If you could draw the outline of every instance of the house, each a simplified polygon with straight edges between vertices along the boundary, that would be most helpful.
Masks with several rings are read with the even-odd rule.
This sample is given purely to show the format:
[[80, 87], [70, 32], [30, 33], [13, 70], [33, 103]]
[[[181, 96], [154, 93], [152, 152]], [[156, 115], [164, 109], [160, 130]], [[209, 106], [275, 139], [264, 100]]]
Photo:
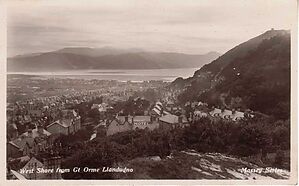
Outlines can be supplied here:
[[151, 112], [152, 115], [160, 116], [161, 114], [161, 110], [157, 109], [159, 108], [154, 107]]
[[18, 129], [16, 124], [14, 123], [10, 124], [9, 124], [7, 128], [7, 132], [10, 139], [14, 139], [18, 137]]
[[95, 134], [94, 138], [100, 136], [106, 136], [106, 130], [107, 130], [106, 126], [107, 120], [102, 120], [99, 124], [93, 127], [93, 134]]
[[15, 140], [9, 142], [7, 148], [8, 157], [18, 157], [22, 156], [29, 155], [32, 153], [33, 153], [34, 143], [34, 139], [29, 137], [24, 137], [23, 135], [23, 137], [15, 139]]
[[245, 116], [243, 112], [233, 110], [232, 113], [231, 119], [234, 121], [237, 121], [243, 119]]
[[[174, 107], [175, 105], [173, 101], [169, 100], [166, 104], [166, 107]], [[160, 103], [160, 102], [159, 101], [159, 103]]]
[[58, 120], [52, 123], [46, 127], [49, 132], [53, 134], [62, 134], [67, 135], [76, 133], [77, 131], [81, 129], [81, 120], [80, 122], [81, 117], [74, 111], [76, 110], [63, 110], [62, 113], [63, 119]]
[[115, 119], [110, 122], [109, 123], [107, 126], [107, 130], [106, 134], [107, 136], [112, 135], [116, 133], [128, 131], [133, 130], [139, 130], [137, 129], [146, 130], [153, 130], [159, 128], [159, 124], [157, 120], [154, 116], [117, 116]]
[[[129, 116], [119, 116], [115, 118], [111, 121], [108, 121], [108, 125], [106, 133], [107, 136], [112, 135], [116, 133], [123, 132], [127, 131], [132, 130], [132, 124], [133, 123], [129, 122]], [[131, 120], [131, 117], [130, 118]]]
[[47, 130], [53, 134], [62, 134], [66, 135], [73, 134], [77, 131], [75, 126], [77, 126], [70, 120], [58, 120], [54, 122], [47, 126]]
[[218, 115], [223, 119], [229, 119], [227, 120], [231, 119], [232, 113], [232, 111], [231, 110], [223, 109], [222, 109], [220, 114]]
[[16, 139], [9, 142], [7, 147], [7, 151], [8, 157], [18, 157], [22, 155], [24, 156], [27, 155], [33, 154], [37, 154], [46, 150], [46, 149], [50, 144], [48, 140], [51, 135], [51, 133], [47, 131], [40, 126], [36, 126], [38, 127], [34, 129], [28, 129], [28, 131], [22, 134]]
[[93, 104], [91, 107], [91, 109], [96, 109], [100, 112], [106, 112], [108, 107], [108, 104], [106, 103], [103, 103], [99, 104]]
[[152, 115], [159, 116], [163, 115], [164, 110], [163, 107], [162, 103], [160, 102], [156, 102], [151, 112]]
[[24, 134], [22, 134], [19, 136], [23, 137], [21, 136], [34, 138], [39, 137], [48, 137], [52, 134], [50, 132], [46, 130], [41, 126], [40, 125], [38, 126], [34, 129], [33, 130], [29, 129], [28, 131], [23, 133]]
[[[246, 116], [246, 113], [234, 110], [234, 109], [231, 110], [225, 109], [211, 108], [213, 109], [209, 112], [206, 112], [205, 109], [201, 109], [201, 110], [194, 111], [194, 118], [192, 119], [196, 120], [202, 117], [208, 117], [213, 120], [217, 120], [221, 119], [229, 121], [238, 121], [242, 119]], [[250, 114], [250, 117], [252, 117], [255, 115]]]
[[159, 128], [163, 130], [170, 130], [178, 127], [182, 127], [182, 128], [189, 125], [189, 124], [186, 117], [182, 115], [178, 116], [172, 114], [168, 114], [159, 118]]
[[[28, 179], [42, 179], [46, 177], [47, 175], [48, 174], [42, 173], [38, 173], [37, 169], [44, 169], [46, 168], [43, 163], [34, 157], [32, 157], [25, 165], [24, 167], [19, 170], [20, 175], [21, 174]], [[32, 170], [33, 168], [33, 171], [25, 171], [28, 170]]]
[[221, 111], [221, 109], [215, 108], [213, 108], [212, 111], [209, 112], [210, 116], [215, 117], [220, 117]]
[[157, 120], [154, 116], [135, 116], [132, 121], [133, 123], [133, 130], [140, 129], [144, 129], [153, 130], [157, 128], [159, 128], [159, 124]]
[[192, 119], [197, 120], [204, 117], [208, 117], [208, 114], [205, 112], [198, 110], [194, 111], [194, 113], [193, 117], [195, 117]]
[[76, 119], [80, 118], [79, 114], [73, 109], [65, 109], [67, 110], [62, 110], [62, 117], [65, 119]]
[[12, 158], [19, 157], [23, 155], [21, 151], [20, 152], [20, 147], [12, 141], [8, 142], [6, 147], [7, 151], [7, 157]]

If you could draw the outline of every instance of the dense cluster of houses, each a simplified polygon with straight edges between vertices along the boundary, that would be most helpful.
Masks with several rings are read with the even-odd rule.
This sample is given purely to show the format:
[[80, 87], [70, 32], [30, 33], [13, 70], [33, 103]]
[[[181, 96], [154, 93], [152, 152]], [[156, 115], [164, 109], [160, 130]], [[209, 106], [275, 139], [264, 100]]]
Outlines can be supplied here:
[[107, 124], [107, 129], [106, 134], [107, 136], [112, 135], [116, 133], [123, 132], [131, 130], [144, 129], [154, 130], [154, 129], [159, 127], [159, 125], [156, 119], [152, 116], [117, 116], [117, 117], [110, 121], [108, 119]]
[[62, 110], [62, 115], [61, 119], [54, 122], [46, 126], [43, 118], [33, 124], [36, 126], [34, 128], [30, 128], [26, 124], [26, 129], [22, 134], [18, 135], [18, 131], [16, 125], [11, 125], [11, 132], [13, 137], [8, 141], [7, 146], [7, 153], [8, 157], [14, 158], [18, 157], [23, 156], [42, 153], [48, 149], [52, 146], [55, 139], [58, 136], [62, 134], [67, 135], [72, 134], [76, 132], [81, 129], [80, 117], [75, 110]]
[[[16, 103], [7, 107], [8, 128], [7, 155], [8, 159], [25, 159], [29, 162], [34, 162], [42, 167], [46, 165], [40, 161], [33, 158], [37, 155], [50, 150], [53, 146], [54, 140], [61, 135], [69, 135], [74, 134], [85, 126], [81, 124], [81, 117], [77, 110], [69, 109], [70, 107], [92, 99], [96, 99], [97, 92], [90, 92], [86, 95], [82, 96], [76, 94], [65, 96], [54, 96], [43, 98], [39, 98]], [[232, 110], [221, 108], [209, 107], [206, 103], [198, 102], [189, 103], [192, 111], [189, 117], [186, 117], [186, 110], [175, 104], [173, 99], [167, 99], [162, 102], [158, 101], [148, 110], [144, 111], [144, 114], [131, 116], [129, 115], [118, 115], [122, 113], [107, 114], [114, 108], [110, 106], [114, 101], [126, 99], [130, 94], [120, 94], [113, 97], [108, 91], [103, 98], [103, 102], [99, 104], [93, 104], [90, 109], [95, 109], [105, 117], [95, 126], [93, 125], [94, 132], [89, 140], [96, 138], [100, 131], [104, 131], [104, 135], [109, 136], [122, 132], [138, 130], [147, 130], [151, 131], [156, 129], [165, 131], [169, 131], [175, 128], [183, 128], [190, 125], [190, 123], [204, 117], [208, 117], [214, 120], [223, 120], [238, 121], [248, 117], [253, 117], [252, 112], [243, 112], [239, 110]], [[21, 176], [16, 172], [14, 176]], [[172, 93], [169, 97], [170, 98], [174, 95]], [[27, 166], [32, 165], [27, 163]]]
[[[188, 118], [182, 113], [185, 113], [184, 109], [177, 106], [172, 102], [168, 101], [164, 105], [159, 101], [154, 104], [154, 105], [148, 115], [140, 116], [117, 116], [111, 120], [107, 120], [103, 121], [94, 129], [98, 129], [101, 125], [101, 129], [105, 128], [107, 136], [122, 132], [139, 129], [143, 129], [152, 130], [156, 129], [165, 130], [170, 130], [174, 128], [181, 127], [183, 128], [187, 126], [192, 122], [201, 119], [199, 118], [207, 117], [214, 121], [218, 120], [231, 121], [237, 122], [245, 118], [250, 118], [255, 117], [251, 111], [247, 111], [243, 112], [238, 110], [231, 110], [223, 108], [208, 107], [208, 104], [200, 102], [189, 103], [194, 109], [194, 111], [190, 113], [190, 117]], [[97, 130], [95, 130], [95, 134], [90, 138], [93, 139], [96, 137]]]
[[152, 130], [156, 129], [169, 131], [170, 130], [179, 127], [183, 128], [190, 125], [190, 123], [204, 117], [207, 117], [214, 121], [218, 120], [231, 121], [237, 122], [247, 117], [251, 117], [255, 116], [249, 111], [244, 112], [237, 110], [231, 110], [223, 108], [208, 107], [208, 104], [200, 102], [195, 102], [189, 103], [193, 110], [190, 115], [187, 119], [185, 110], [176, 105], [171, 101], [165, 102], [163, 105], [162, 102], [158, 101], [153, 106], [151, 110], [148, 115], [138, 116], [117, 116], [111, 119], [104, 120], [100, 124], [95, 127], [95, 135], [94, 133], [91, 139], [93, 139], [96, 137], [97, 129], [101, 129], [105, 128], [106, 134], [107, 136], [122, 132], [140, 129]]
[[[81, 129], [81, 124], [80, 117], [76, 111], [72, 109], [65, 109], [61, 111], [60, 119], [51, 123], [46, 126], [45, 118], [41, 118], [37, 121], [31, 121], [31, 124], [35, 125], [34, 129], [28, 126], [30, 125], [25, 125], [26, 127], [23, 133], [19, 135], [17, 126], [15, 124], [9, 125], [12, 134], [9, 141], [7, 141], [7, 157], [10, 164], [17, 162], [21, 165], [24, 161], [26, 164], [23, 168], [24, 170], [28, 170], [31, 168], [43, 168], [55, 165], [59, 168], [59, 163], [55, 162], [50, 165], [46, 164], [41, 160], [37, 160], [36, 158], [45, 153], [52, 153], [55, 145], [54, 143], [57, 138], [62, 134], [66, 135], [73, 134]], [[21, 174], [17, 171], [11, 169], [8, 173], [12, 178], [21, 179], [19, 178], [30, 179], [49, 179], [49, 176], [53, 176], [56, 178], [60, 178], [60, 174], [36, 174], [27, 172]]]
[[[16, 102], [16, 103], [7, 105], [7, 123], [8, 157], [17, 157], [22, 155], [35, 154], [42, 150], [36, 150], [46, 144], [48, 148], [51, 144], [48, 142], [52, 141], [55, 136], [62, 134], [67, 135], [75, 133], [82, 128], [81, 122], [81, 118], [78, 113], [78, 112], [70, 108], [81, 103], [90, 101], [98, 98], [103, 95], [106, 102], [112, 101], [121, 97], [127, 97], [129, 91], [124, 92], [122, 89], [121, 92], [106, 90], [97, 90], [95, 91], [90, 91], [74, 92], [69, 94], [58, 96], [40, 97], [28, 100]], [[105, 103], [101, 104], [96, 104], [91, 107], [97, 109], [102, 113], [104, 113], [111, 108]], [[44, 132], [48, 137], [41, 137]], [[41, 132], [41, 128], [43, 128], [43, 133]]]
[[[79, 114], [78, 110], [73, 110], [74, 106], [84, 103], [88, 103], [100, 98], [102, 98], [103, 103], [99, 104], [93, 104], [90, 109], [97, 109], [99, 113], [106, 117], [108, 112], [113, 109], [110, 105], [116, 102], [125, 101], [137, 90], [142, 90], [146, 88], [160, 86], [161, 82], [136, 83], [111, 81], [100, 81], [102, 89], [77, 91], [73, 89], [62, 95], [44, 97], [41, 95], [31, 99], [22, 100], [12, 103], [7, 103], [7, 156], [8, 162], [21, 160], [30, 162], [28, 166], [35, 162], [38, 165], [46, 166], [42, 160], [38, 160], [39, 155], [46, 153], [53, 152], [55, 139], [61, 135], [71, 135], [85, 127], [85, 119], [83, 120]], [[157, 124], [149, 115], [144, 116], [119, 116], [113, 119], [105, 120], [105, 126], [108, 134], [124, 131], [128, 125], [133, 130], [149, 128], [156, 128]], [[20, 175], [15, 171], [10, 171], [10, 174], [14, 172], [13, 177], [25, 175]], [[110, 128], [106, 127], [106, 123], [109, 124]], [[148, 126], [149, 122], [152, 125]], [[102, 126], [98, 125], [99, 129]], [[78, 82], [84, 84], [85, 82]], [[118, 126], [122, 123], [121, 127]]]
[[254, 117], [253, 112], [248, 110], [244, 112], [240, 111], [241, 110], [229, 109], [223, 108], [209, 107], [207, 103], [197, 102], [193, 102], [190, 106], [194, 108], [194, 112], [192, 112], [190, 117], [192, 121], [195, 121], [201, 119], [199, 118], [207, 117], [213, 120], [219, 120], [232, 121], [236, 122], [241, 120], [245, 118], [250, 118]]
[[127, 131], [138, 130], [149, 130], [151, 131], [155, 129], [170, 130], [177, 127], [184, 127], [189, 125], [187, 118], [183, 115], [178, 116], [167, 111], [164, 107], [162, 103], [159, 101], [154, 104], [152, 109], [145, 115], [131, 116], [130, 115], [126, 116], [121, 116], [117, 115], [109, 119], [102, 121], [101, 123], [94, 127], [95, 133], [91, 136], [91, 140], [95, 138], [100, 130], [104, 130], [106, 135], [109, 136], [118, 133]]
[[74, 110], [63, 110], [63, 112], [62, 119], [60, 119], [54, 122], [47, 126], [46, 127], [47, 131], [48, 131], [54, 134], [62, 134], [67, 135], [76, 133], [77, 131], [81, 129], [81, 122], [79, 114]]
[[28, 180], [53, 179], [60, 179], [62, 178], [61, 174], [67, 171], [64, 171], [66, 170], [60, 168], [61, 158], [59, 157], [54, 157], [46, 160], [32, 156], [32, 157], [26, 155], [15, 159], [13, 163], [17, 163], [21, 165], [19, 169], [17, 171], [16, 167], [7, 169], [7, 179], [12, 180]]

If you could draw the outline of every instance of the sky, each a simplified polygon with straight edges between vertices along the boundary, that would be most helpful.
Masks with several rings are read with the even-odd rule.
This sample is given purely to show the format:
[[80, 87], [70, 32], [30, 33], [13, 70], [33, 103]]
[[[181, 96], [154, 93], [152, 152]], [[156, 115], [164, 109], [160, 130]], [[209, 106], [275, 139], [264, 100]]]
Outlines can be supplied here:
[[125, 49], [136, 48], [148, 51], [189, 53], [190, 54], [202, 54], [212, 51], [224, 53], [233, 47], [272, 28], [277, 29], [289, 29], [293, 27], [296, 7], [296, 0], [290, 0], [176, 0], [107, 0], [71, 1], [63, 0], [57, 1], [41, 0], [22, 3], [11, 3], [7, 8], [7, 48], [8, 56], [39, 52], [44, 52], [56, 50], [66, 47], [108, 47]]

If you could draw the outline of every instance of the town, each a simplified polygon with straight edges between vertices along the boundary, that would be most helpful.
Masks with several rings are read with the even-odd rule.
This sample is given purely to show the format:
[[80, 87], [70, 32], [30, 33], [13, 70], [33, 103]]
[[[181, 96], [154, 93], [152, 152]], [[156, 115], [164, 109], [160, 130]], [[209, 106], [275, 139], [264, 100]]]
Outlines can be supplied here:
[[[59, 79], [55, 80], [51, 79], [39, 79], [35, 77], [17, 78], [18, 77], [8, 78], [8, 99], [12, 101], [14, 96], [24, 96], [26, 92], [33, 97], [27, 98], [23, 97], [17, 102], [8, 101], [7, 110], [7, 162], [9, 166], [8, 176], [21, 176], [15, 171], [22, 170], [38, 170], [59, 169], [62, 161], [70, 155], [64, 152], [73, 147], [68, 144], [67, 140], [62, 140], [71, 136], [82, 142], [89, 142], [103, 136], [109, 136], [128, 131], [141, 130], [158, 130], [169, 131], [175, 128], [183, 128], [188, 126], [201, 118], [208, 118], [214, 121], [220, 120], [237, 122], [254, 116], [252, 111], [229, 110], [224, 108], [218, 108], [199, 101], [189, 102], [181, 106], [175, 98], [180, 92], [165, 88], [169, 83], [161, 81], [131, 82], [125, 82], [97, 80]], [[61, 171], [52, 172], [47, 174], [36, 174], [37, 171], [25, 172], [22, 174], [28, 179], [45, 179], [52, 178], [61, 179]]]

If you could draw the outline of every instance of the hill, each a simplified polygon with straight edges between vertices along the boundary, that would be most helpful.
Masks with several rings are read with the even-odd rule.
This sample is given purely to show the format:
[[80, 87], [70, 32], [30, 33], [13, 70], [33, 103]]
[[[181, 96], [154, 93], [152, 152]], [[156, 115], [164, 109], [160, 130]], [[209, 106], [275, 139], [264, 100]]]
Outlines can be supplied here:
[[96, 48], [84, 47], [68, 47], [56, 51], [52, 51], [55, 53], [66, 53], [82, 55], [93, 57], [97, 57], [107, 55], [116, 55], [130, 53], [135, 53], [142, 52], [142, 50], [140, 49], [120, 49], [109, 47]]
[[21, 56], [17, 56], [12, 58], [8, 58], [8, 62], [7, 67], [9, 72], [28, 71], [57, 71], [74, 70], [97, 69], [155, 69], [178, 68], [192, 68], [199, 67], [217, 58], [220, 54], [212, 52], [202, 55], [195, 55], [176, 53], [161, 53], [137, 51], [137, 49], [124, 50], [107, 48], [93, 49], [95, 48], [66, 48], [56, 51], [31, 55], [30, 54]]
[[[283, 169], [279, 172], [269, 172], [275, 170], [275, 168], [267, 167], [262, 167], [252, 163], [242, 160], [242, 159], [219, 153], [200, 153], [193, 150], [185, 150], [187, 151], [176, 152], [164, 159], [159, 158], [159, 156], [138, 158], [125, 162], [121, 163], [113, 167], [129, 167], [135, 170], [134, 172], [125, 174], [114, 173], [114, 178], [117, 179], [217, 179], [240, 180], [261, 180], [288, 179], [290, 175], [289, 171]], [[251, 172], [247, 170], [251, 170], [262, 171], [260, 172]], [[245, 169], [249, 172], [244, 172]]]
[[183, 86], [187, 89], [179, 96], [181, 102], [197, 99], [207, 102], [214, 105], [220, 105], [231, 108], [248, 108], [284, 119], [289, 118], [290, 94], [290, 32], [283, 30], [269, 30], [263, 34], [252, 39], [237, 46], [209, 64], [204, 65], [203, 67], [194, 73], [194, 76], [185, 80], [179, 79], [172, 84], [174, 86]]

